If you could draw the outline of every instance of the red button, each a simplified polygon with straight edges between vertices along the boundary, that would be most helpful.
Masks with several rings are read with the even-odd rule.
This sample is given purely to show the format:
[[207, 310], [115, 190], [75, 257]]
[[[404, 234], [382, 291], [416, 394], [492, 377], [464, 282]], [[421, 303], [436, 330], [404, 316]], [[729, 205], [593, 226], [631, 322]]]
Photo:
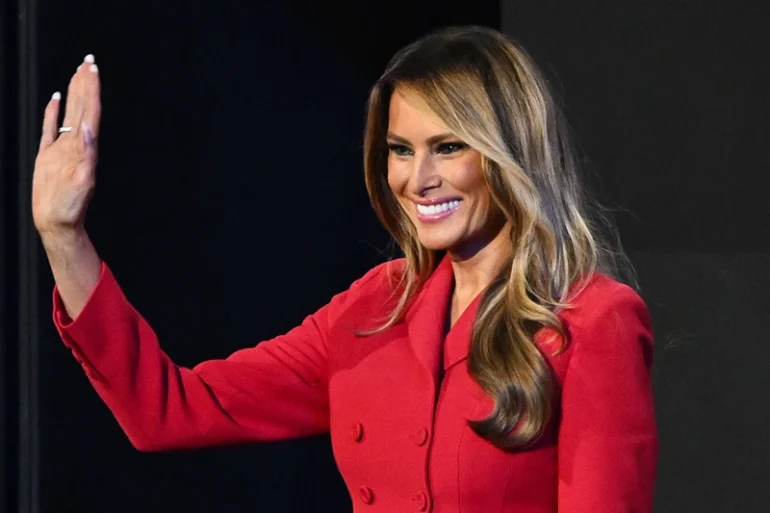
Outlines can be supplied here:
[[420, 430], [415, 433], [414, 438], [415, 442], [418, 446], [422, 446], [427, 442], [428, 438], [428, 433], [427, 429], [423, 428], [420, 429]]
[[422, 492], [412, 499], [418, 510], [422, 512], [427, 511], [429, 504], [429, 500], [427, 494]]
[[361, 498], [364, 503], [366, 504], [370, 504], [373, 502], [374, 498], [373, 492], [370, 488], [363, 486], [360, 489]]
[[351, 432], [353, 440], [360, 443], [363, 439], [363, 425], [360, 423], [356, 423], [353, 427]]

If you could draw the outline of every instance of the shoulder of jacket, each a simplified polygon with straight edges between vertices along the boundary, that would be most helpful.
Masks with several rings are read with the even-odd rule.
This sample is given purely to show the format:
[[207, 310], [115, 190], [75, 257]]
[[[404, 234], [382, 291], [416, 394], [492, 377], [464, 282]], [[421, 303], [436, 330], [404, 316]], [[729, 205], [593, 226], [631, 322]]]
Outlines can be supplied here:
[[368, 284], [375, 283], [381, 280], [390, 280], [391, 278], [400, 279], [401, 273], [404, 269], [407, 261], [403, 258], [398, 258], [381, 263], [371, 269], [363, 276], [354, 282], [354, 285], [362, 286]]
[[390, 295], [395, 291], [402, 276], [402, 273], [405, 267], [405, 259], [399, 258], [379, 264], [370, 270], [352, 284], [348, 292], [356, 299], [362, 299], [366, 297], [385, 295]]
[[574, 308], [563, 311], [560, 316], [573, 328], [584, 330], [601, 330], [607, 327], [608, 322], [613, 320], [624, 322], [636, 320], [641, 322], [645, 328], [649, 328], [650, 322], [649, 310], [644, 300], [636, 290], [627, 284], [618, 281], [606, 274], [597, 272], [579, 286], [578, 291], [570, 300]]
[[334, 297], [331, 302], [330, 309], [331, 320], [335, 322], [353, 310], [356, 317], [366, 317], [380, 315], [382, 311], [393, 298], [405, 266], [405, 259], [395, 259], [377, 265], [351, 284], [349, 288]]

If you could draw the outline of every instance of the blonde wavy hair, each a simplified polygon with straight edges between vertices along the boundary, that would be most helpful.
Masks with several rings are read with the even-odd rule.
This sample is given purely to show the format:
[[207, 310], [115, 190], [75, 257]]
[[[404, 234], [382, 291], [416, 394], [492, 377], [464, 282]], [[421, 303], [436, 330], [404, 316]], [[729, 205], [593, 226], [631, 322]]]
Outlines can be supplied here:
[[547, 359], [535, 344], [534, 335], [542, 327], [551, 327], [561, 339], [557, 352], [564, 349], [567, 337], [556, 311], [573, 306], [567, 300], [579, 292], [574, 285], [598, 270], [621, 280], [620, 274], [628, 272], [636, 287], [632, 267], [622, 251], [617, 233], [605, 208], [590, 199], [585, 181], [579, 176], [577, 160], [569, 139], [567, 125], [549, 88], [545, 77], [521, 47], [495, 30], [475, 26], [447, 28], [430, 34], [397, 52], [371, 91], [368, 103], [364, 146], [366, 187], [376, 214], [402, 250], [406, 261], [399, 288], [400, 298], [386, 322], [375, 331], [384, 330], [400, 321], [410, 302], [437, 265], [441, 255], [421, 245], [414, 225], [399, 205], [387, 183], [387, 145], [389, 99], [397, 87], [418, 94], [453, 134], [481, 153], [484, 176], [494, 202], [509, 222], [513, 251], [499, 275], [483, 295], [473, 329], [468, 364], [471, 377], [494, 399], [495, 409], [487, 418], [468, 422], [473, 430], [499, 447], [510, 450], [525, 447], [540, 438], [553, 417], [557, 390]]

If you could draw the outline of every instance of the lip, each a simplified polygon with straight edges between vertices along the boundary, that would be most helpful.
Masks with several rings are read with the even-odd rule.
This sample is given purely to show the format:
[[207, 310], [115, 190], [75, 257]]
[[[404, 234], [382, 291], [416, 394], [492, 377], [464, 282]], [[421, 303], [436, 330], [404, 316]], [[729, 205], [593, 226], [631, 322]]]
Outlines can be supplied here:
[[[415, 201], [415, 209], [416, 217], [422, 222], [431, 223], [440, 221], [454, 214], [462, 206], [463, 200], [459, 198], [448, 197], [444, 198], [439, 198], [431, 200], [425, 200]], [[459, 201], [459, 204], [455, 207], [445, 211], [435, 214], [424, 214], [419, 212], [416, 205], [422, 205], [427, 206], [445, 203], [450, 201]]]
[[427, 206], [439, 204], [457, 200], [458, 201], [462, 201], [462, 199], [458, 197], [438, 197], [440, 198], [427, 199], [413, 200], [414, 203]]

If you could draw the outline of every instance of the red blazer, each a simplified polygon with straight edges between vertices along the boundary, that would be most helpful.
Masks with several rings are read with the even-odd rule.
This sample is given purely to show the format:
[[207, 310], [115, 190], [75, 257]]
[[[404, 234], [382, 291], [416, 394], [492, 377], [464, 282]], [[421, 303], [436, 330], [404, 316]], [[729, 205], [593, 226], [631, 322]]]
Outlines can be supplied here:
[[[657, 440], [650, 375], [652, 347], [652, 325], [644, 302], [631, 288], [597, 273], [575, 301], [578, 308], [562, 313], [571, 340], [567, 351], [549, 359], [561, 388], [559, 412], [544, 438], [532, 449], [508, 454], [482, 439], [467, 426], [467, 419], [483, 418], [491, 411], [492, 401], [469, 376], [466, 365], [471, 330], [479, 298], [462, 314], [444, 341], [442, 333], [453, 277], [450, 261], [443, 260], [408, 311], [404, 322], [376, 336], [361, 339], [353, 332], [382, 317], [392, 289], [387, 263], [375, 268], [289, 333], [237, 352], [224, 360], [207, 361], [191, 369], [179, 367], [161, 350], [155, 332], [126, 299], [107, 266], [85, 308], [73, 323], [67, 316], [54, 289], [54, 320], [62, 337], [134, 446], [149, 451], [286, 439], [330, 432], [336, 462], [351, 494], [355, 512], [526, 513], [650, 513], [657, 456]], [[543, 329], [536, 338], [543, 345]]]

